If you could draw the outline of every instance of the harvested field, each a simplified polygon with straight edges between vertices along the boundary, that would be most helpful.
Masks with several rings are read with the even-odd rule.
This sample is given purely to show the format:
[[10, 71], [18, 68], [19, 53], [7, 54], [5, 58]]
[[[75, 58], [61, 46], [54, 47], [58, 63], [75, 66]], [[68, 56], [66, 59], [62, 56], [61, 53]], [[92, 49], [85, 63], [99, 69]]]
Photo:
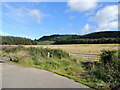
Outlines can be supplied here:
[[37, 47], [50, 48], [54, 48], [52, 49], [56, 48], [61, 49], [70, 53], [75, 53], [90, 54], [99, 54], [101, 50], [106, 49], [110, 49], [110, 50], [114, 49], [118, 49], [118, 45], [120, 44], [73, 44], [71, 45], [23, 45], [26, 47]]

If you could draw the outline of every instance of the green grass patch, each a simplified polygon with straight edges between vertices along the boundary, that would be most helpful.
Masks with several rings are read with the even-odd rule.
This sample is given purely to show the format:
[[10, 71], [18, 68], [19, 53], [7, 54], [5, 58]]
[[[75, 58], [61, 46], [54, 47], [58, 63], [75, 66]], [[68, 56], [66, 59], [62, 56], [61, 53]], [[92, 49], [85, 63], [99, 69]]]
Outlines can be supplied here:
[[37, 45], [50, 45], [54, 43], [54, 41], [39, 41], [38, 40]]

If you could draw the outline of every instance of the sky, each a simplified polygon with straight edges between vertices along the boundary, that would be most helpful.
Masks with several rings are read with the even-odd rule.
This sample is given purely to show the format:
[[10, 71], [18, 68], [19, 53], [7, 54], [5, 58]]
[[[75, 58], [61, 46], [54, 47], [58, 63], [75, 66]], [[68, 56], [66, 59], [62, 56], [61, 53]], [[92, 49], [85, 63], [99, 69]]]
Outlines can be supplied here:
[[73, 1], [75, 0], [70, 0], [67, 2], [2, 2], [0, 5], [1, 10], [2, 8], [2, 15], [0, 15], [1, 18], [2, 16], [2, 22], [0, 22], [0, 35], [9, 36], [16, 36], [29, 38], [33, 39], [37, 39], [43, 36], [55, 34], [74, 34], [83, 35], [89, 33], [103, 31], [117, 31], [118, 29], [118, 3], [116, 2], [96, 2], [99, 0], [90, 0], [93, 2], [84, 2], [77, 0], [74, 3]]

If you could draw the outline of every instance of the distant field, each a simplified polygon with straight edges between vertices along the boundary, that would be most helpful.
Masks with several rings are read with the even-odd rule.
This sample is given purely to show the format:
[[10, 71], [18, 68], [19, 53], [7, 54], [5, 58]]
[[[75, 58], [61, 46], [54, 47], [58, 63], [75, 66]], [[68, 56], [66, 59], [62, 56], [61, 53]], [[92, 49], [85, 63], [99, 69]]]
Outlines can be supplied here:
[[40, 41], [36, 44], [39, 45], [49, 45], [55, 42], [53, 41]]
[[92, 54], [99, 54], [101, 50], [106, 49], [110, 49], [110, 50], [114, 49], [118, 49], [118, 45], [120, 44], [73, 44], [71, 45], [25, 45], [25, 47], [37, 47], [50, 48], [54, 48], [52, 49], [56, 48], [61, 49], [70, 53], [78, 53], [89, 54], [87, 53]]

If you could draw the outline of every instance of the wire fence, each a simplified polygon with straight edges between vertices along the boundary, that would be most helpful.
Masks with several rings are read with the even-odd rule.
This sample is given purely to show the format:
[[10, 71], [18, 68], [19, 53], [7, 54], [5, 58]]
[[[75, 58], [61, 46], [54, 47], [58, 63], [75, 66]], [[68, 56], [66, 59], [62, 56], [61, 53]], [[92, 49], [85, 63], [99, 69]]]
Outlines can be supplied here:
[[70, 53], [70, 56], [72, 56], [76, 58], [78, 59], [76, 60], [85, 61], [99, 61], [100, 59], [100, 55], [98, 54], [88, 54], [76, 53]]

